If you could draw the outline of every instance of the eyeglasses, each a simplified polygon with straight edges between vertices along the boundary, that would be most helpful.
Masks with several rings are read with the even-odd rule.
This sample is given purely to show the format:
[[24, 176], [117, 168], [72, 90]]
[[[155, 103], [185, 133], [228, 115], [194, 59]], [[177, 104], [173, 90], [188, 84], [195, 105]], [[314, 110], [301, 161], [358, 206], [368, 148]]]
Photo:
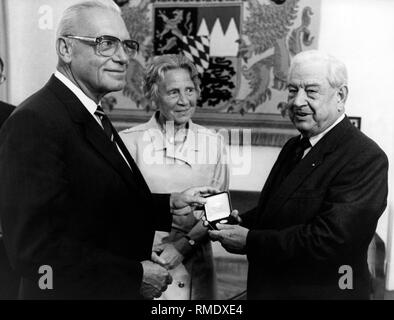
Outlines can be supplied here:
[[79, 36], [71, 35], [66, 35], [63, 37], [68, 38], [75, 39], [90, 42], [95, 44], [96, 46], [97, 53], [105, 57], [110, 57], [114, 55], [117, 51], [119, 49], [119, 45], [122, 44], [124, 50], [129, 57], [129, 58], [133, 58], [137, 55], [139, 48], [139, 43], [134, 40], [124, 40], [122, 41], [116, 37], [107, 35], [96, 37]]
[[0, 75], [0, 84], [1, 84], [6, 80], [6, 76], [2, 73]]

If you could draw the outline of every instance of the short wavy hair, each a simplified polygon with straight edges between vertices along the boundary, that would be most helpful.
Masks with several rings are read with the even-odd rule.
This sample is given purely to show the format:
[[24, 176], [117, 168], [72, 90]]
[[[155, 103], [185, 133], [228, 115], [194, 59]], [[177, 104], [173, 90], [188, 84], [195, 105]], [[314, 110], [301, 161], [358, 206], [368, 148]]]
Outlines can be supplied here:
[[318, 50], [310, 50], [306, 51], [303, 51], [297, 54], [293, 59], [291, 63], [288, 74], [288, 79], [293, 71], [294, 67], [298, 65], [307, 61], [322, 61], [326, 62], [327, 68], [327, 79], [329, 83], [332, 88], [338, 88], [348, 85], [348, 78], [347, 71], [346, 67], [344, 63], [333, 56]]
[[199, 96], [201, 91], [200, 88], [201, 80], [200, 82], [199, 74], [193, 62], [183, 55], [181, 54], [167, 54], [165, 55], [155, 56], [147, 66], [144, 80], [143, 85], [143, 90], [145, 97], [151, 101], [158, 99], [158, 85], [160, 81], [164, 80], [165, 73], [169, 70], [179, 69], [183, 69], [188, 71], [191, 79]]

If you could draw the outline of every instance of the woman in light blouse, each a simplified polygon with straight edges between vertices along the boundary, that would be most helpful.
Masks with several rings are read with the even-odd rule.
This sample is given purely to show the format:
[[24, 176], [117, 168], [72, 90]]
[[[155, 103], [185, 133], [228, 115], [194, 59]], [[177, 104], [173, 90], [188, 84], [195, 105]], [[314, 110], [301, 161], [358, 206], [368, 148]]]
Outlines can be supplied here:
[[[210, 130], [192, 122], [191, 118], [195, 111], [200, 92], [200, 82], [196, 68], [192, 62], [182, 55], [164, 55], [155, 57], [147, 68], [144, 85], [144, 93], [157, 110], [148, 122], [126, 130], [120, 134], [124, 142], [143, 174], [152, 192], [159, 193], [179, 192], [191, 186], [210, 185], [222, 190], [227, 190], [229, 185], [229, 173], [226, 157], [226, 150], [222, 137]], [[153, 248], [152, 259], [170, 269], [174, 281], [163, 294], [161, 299], [216, 299], [216, 286], [212, 250], [210, 241], [207, 235], [207, 229], [196, 219], [192, 213], [186, 216], [174, 216], [171, 233], [156, 232]]]

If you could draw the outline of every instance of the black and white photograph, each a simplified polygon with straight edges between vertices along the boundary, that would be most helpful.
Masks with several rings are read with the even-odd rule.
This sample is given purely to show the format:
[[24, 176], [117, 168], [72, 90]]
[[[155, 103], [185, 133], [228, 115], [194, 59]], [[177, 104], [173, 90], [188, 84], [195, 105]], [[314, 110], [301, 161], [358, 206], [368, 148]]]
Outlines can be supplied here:
[[248, 319], [253, 301], [346, 300], [394, 300], [394, 200], [390, 187], [394, 177], [389, 167], [394, 159], [393, 104], [394, 1], [386, 0], [0, 0], [0, 300], [139, 300], [143, 313], [153, 319], [222, 316], [231, 319]]

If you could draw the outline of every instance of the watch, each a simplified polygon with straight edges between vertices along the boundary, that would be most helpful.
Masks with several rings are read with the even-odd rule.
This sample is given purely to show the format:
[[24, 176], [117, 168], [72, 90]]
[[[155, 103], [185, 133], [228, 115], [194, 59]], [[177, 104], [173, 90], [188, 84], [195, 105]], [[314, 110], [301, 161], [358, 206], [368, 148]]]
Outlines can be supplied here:
[[191, 245], [190, 246], [194, 247], [196, 245], [196, 241], [192, 239], [189, 235], [184, 235], [184, 237], [189, 241], [187, 242]]

